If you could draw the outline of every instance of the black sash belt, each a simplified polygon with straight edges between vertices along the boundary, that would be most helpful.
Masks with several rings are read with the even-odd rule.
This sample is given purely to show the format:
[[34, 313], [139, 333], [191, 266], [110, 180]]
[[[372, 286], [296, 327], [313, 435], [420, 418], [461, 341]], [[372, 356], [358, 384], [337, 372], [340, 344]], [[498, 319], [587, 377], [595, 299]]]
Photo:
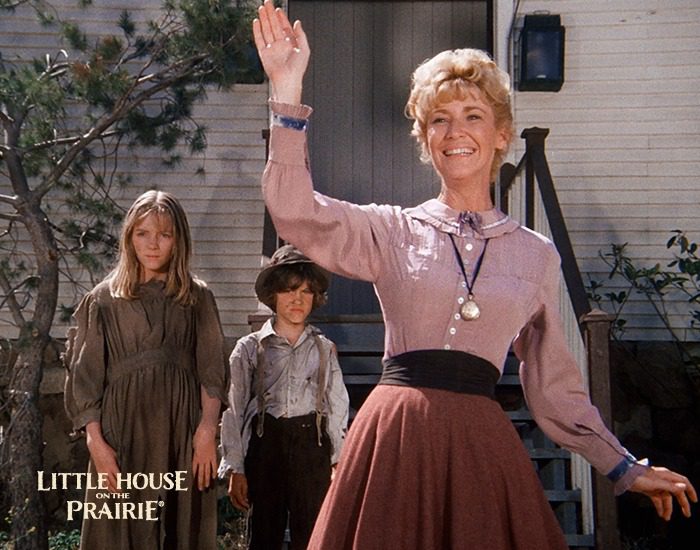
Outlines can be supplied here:
[[383, 371], [379, 384], [418, 387], [446, 390], [461, 393], [481, 395], [494, 399], [495, 395], [495, 386], [500, 377], [500, 371], [487, 360], [465, 352], [448, 350], [418, 350], [404, 353], [390, 358], [383, 361]]

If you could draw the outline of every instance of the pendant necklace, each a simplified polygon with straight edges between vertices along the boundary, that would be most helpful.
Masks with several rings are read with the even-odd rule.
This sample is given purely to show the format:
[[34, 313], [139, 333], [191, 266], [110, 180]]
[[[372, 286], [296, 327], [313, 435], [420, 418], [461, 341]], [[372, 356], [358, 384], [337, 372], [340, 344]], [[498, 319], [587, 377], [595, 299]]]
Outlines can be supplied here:
[[471, 283], [468, 279], [462, 258], [452, 234], [448, 233], [450, 239], [452, 243], [456, 258], [463, 275], [468, 294], [467, 301], [460, 307], [460, 315], [463, 320], [468, 321], [479, 319], [480, 313], [480, 309], [474, 299], [473, 289], [480, 270], [482, 262], [489, 239], [485, 240], [483, 248], [476, 263]]

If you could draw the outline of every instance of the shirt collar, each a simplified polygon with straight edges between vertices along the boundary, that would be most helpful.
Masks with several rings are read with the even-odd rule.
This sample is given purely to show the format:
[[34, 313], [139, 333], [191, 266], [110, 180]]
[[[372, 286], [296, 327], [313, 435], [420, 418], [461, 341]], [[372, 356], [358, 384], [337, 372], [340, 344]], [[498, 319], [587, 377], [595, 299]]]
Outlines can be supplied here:
[[432, 199], [412, 208], [404, 209], [404, 213], [410, 217], [427, 223], [442, 231], [460, 235], [472, 233], [474, 237], [483, 239], [497, 237], [513, 231], [519, 227], [519, 223], [512, 219], [497, 208], [476, 212], [467, 211], [461, 212], [450, 207], [437, 199]]
[[[261, 342], [267, 338], [273, 336], [287, 341], [283, 337], [279, 336], [274, 329], [274, 324], [275, 316], [273, 315], [266, 321], [258, 332], [258, 340]], [[320, 333], [320, 330], [307, 323], [303, 332], [296, 344], [297, 346], [308, 337], [315, 334]]]

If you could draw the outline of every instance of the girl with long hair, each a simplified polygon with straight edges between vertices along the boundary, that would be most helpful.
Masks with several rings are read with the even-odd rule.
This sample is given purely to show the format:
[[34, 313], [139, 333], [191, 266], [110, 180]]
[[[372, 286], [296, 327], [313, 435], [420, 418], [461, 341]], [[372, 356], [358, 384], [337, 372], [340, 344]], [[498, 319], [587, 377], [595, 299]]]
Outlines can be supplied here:
[[90, 457], [89, 472], [98, 488], [86, 490], [80, 548], [140, 549], [214, 549], [216, 545], [216, 494], [212, 485], [217, 463], [215, 438], [221, 405], [225, 400], [227, 372], [218, 312], [212, 292], [190, 272], [191, 240], [188, 219], [178, 200], [169, 193], [151, 190], [139, 196], [128, 211], [121, 230], [119, 256], [116, 268], [83, 299], [74, 314], [78, 326], [70, 329], [65, 360], [69, 370], [66, 386], [66, 409], [76, 430], [85, 430]]

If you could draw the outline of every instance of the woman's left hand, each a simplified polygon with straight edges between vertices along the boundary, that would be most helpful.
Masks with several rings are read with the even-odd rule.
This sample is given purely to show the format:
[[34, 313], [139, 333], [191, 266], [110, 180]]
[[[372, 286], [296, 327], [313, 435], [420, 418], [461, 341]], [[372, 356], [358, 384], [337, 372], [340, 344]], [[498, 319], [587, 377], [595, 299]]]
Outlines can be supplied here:
[[200, 491], [205, 490], [210, 484], [215, 475], [217, 465], [216, 444], [215, 438], [217, 430], [200, 425], [195, 432], [193, 439], [193, 458], [192, 465], [193, 477]]
[[690, 502], [697, 503], [698, 500], [696, 490], [686, 477], [662, 467], [650, 467], [646, 472], [635, 479], [629, 490], [647, 495], [652, 501], [659, 516], [667, 521], [671, 518], [673, 507], [673, 497], [677, 500], [685, 517], [691, 517], [691, 507]]

